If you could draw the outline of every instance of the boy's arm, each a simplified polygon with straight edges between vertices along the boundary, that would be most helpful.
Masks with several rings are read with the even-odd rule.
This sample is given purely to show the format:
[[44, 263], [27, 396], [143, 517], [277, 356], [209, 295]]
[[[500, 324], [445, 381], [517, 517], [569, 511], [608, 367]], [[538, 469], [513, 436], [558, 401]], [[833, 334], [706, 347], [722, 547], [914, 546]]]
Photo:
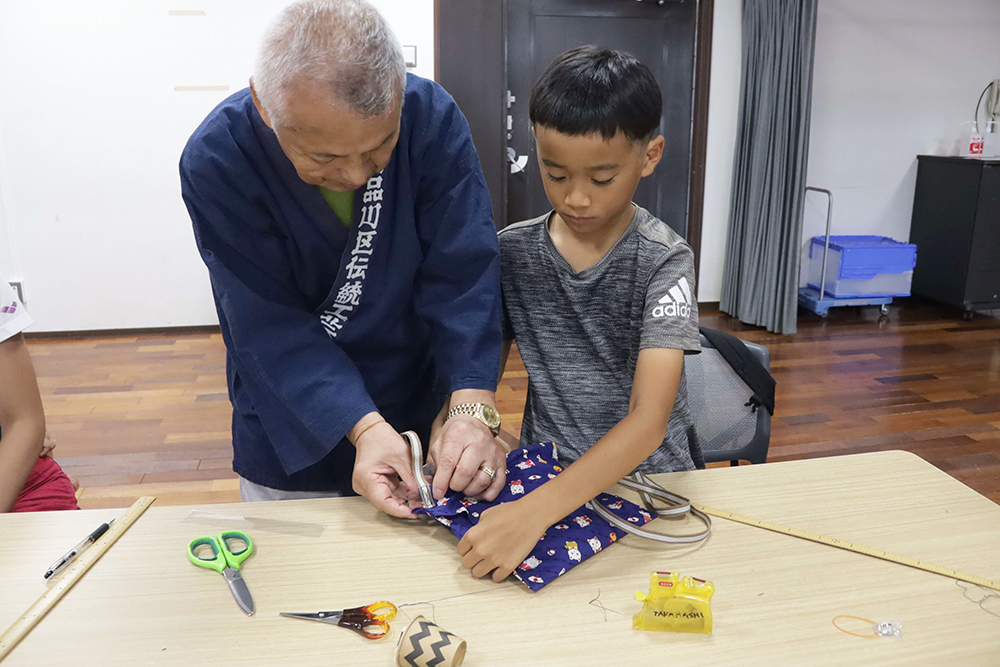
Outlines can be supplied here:
[[4, 378], [0, 385], [0, 486], [0, 512], [8, 512], [16, 501], [41, 452], [45, 435], [45, 423], [44, 412], [29, 352], [22, 335], [18, 334], [0, 343], [0, 377]]
[[548, 527], [611, 486], [645, 460], [663, 441], [680, 381], [684, 353], [681, 349], [649, 348], [639, 352], [630, 400], [628, 415], [562, 473], [519, 500], [488, 509], [481, 515], [479, 523], [468, 531], [457, 547], [465, 567], [471, 570], [474, 576], [481, 577], [492, 571], [494, 581], [502, 581], [523, 561]]

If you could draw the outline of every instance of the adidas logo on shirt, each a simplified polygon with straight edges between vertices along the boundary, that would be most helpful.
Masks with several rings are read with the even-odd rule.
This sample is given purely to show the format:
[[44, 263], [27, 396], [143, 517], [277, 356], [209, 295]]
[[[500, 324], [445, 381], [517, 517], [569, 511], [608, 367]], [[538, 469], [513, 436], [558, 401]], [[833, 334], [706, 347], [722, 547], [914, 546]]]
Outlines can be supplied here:
[[681, 277], [676, 285], [670, 288], [665, 296], [660, 299], [657, 306], [652, 310], [652, 316], [657, 318], [668, 317], [675, 317], [688, 318], [691, 313], [691, 306], [693, 301], [689, 285], [685, 277]]

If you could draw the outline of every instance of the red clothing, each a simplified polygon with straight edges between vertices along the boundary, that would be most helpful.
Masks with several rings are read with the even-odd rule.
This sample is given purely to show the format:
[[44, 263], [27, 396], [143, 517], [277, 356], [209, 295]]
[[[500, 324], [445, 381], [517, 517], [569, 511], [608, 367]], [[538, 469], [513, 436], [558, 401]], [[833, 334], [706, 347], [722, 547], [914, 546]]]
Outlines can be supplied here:
[[80, 509], [76, 501], [75, 491], [69, 478], [57, 463], [51, 457], [44, 457], [38, 459], [14, 505], [10, 512], [54, 511], [59, 510], [76, 510]]

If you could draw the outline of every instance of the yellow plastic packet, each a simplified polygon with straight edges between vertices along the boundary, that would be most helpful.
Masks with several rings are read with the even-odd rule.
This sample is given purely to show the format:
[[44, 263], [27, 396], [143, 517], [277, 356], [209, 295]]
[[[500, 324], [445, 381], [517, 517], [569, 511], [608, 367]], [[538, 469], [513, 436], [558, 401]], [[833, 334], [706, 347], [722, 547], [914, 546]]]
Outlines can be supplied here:
[[714, 586], [711, 582], [673, 572], [653, 572], [650, 576], [650, 589], [648, 595], [638, 591], [635, 595], [636, 600], [643, 602], [643, 609], [633, 617], [633, 628], [643, 630], [701, 633], [712, 633], [712, 615], [710, 602], [714, 592]]

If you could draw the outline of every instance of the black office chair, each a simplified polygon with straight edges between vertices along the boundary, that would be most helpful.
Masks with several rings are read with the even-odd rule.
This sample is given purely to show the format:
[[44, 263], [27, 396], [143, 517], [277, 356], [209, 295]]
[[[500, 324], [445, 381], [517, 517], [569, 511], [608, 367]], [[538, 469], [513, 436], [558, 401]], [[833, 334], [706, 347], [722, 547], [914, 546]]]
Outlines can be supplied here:
[[[703, 350], [700, 354], [685, 356], [685, 370], [689, 408], [706, 462], [730, 461], [736, 467], [741, 459], [754, 463], [764, 463], [767, 457], [770, 435], [770, 413], [762, 406], [754, 408], [750, 401], [753, 392], [703, 334], [699, 336]], [[760, 363], [769, 371], [769, 353], [766, 347], [751, 342], [743, 341]]]

